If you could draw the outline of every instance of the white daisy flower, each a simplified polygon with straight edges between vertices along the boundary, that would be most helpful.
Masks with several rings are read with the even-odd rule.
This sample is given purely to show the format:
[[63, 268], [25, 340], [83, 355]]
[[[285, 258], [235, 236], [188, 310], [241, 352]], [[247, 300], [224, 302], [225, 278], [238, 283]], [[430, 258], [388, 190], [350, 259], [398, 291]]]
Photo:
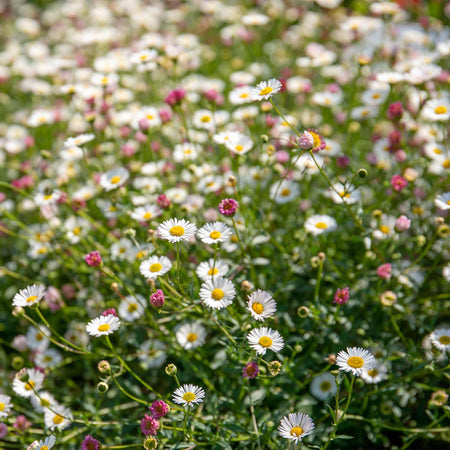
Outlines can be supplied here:
[[183, 143], [181, 144], [177, 144], [174, 148], [173, 155], [172, 153], [173, 159], [177, 162], [181, 162], [189, 160], [195, 160], [198, 156], [202, 150], [200, 145], [196, 144], [188, 143]]
[[41, 368], [52, 368], [58, 365], [62, 360], [62, 356], [57, 350], [52, 348], [48, 348], [38, 352], [37, 353], [34, 361], [37, 366]]
[[170, 219], [160, 224], [157, 230], [158, 233], [161, 238], [167, 240], [172, 243], [184, 241], [188, 241], [194, 236], [197, 229], [195, 225], [188, 221], [183, 219]]
[[433, 331], [430, 335], [430, 338], [432, 345], [443, 352], [450, 352], [450, 327], [442, 327]]
[[254, 329], [246, 336], [250, 346], [259, 354], [264, 355], [268, 349], [273, 351], [276, 353], [282, 350], [284, 346], [284, 341], [280, 334], [275, 330], [265, 327]]
[[11, 402], [11, 397], [10, 397], [6, 395], [0, 394], [0, 419], [4, 418], [8, 416], [13, 406]]
[[33, 389], [38, 392], [42, 387], [44, 379], [44, 374], [36, 369], [27, 369], [28, 379], [27, 381], [22, 381], [16, 376], [13, 381], [12, 386], [13, 390], [20, 396], [26, 398], [30, 397], [34, 395]]
[[38, 441], [34, 441], [28, 448], [27, 446], [27, 450], [50, 450], [54, 445], [56, 441], [56, 436], [52, 435], [42, 440]]
[[53, 409], [53, 406], [57, 405], [57, 403], [53, 395], [46, 391], [39, 391], [39, 397], [36, 395], [31, 396], [30, 399], [32, 405], [36, 412], [44, 412], [45, 409], [49, 407]]
[[91, 133], [87, 133], [89, 134], [81, 134], [75, 137], [70, 137], [66, 139], [64, 143], [64, 147], [69, 148], [75, 146], [80, 146], [85, 144], [95, 139], [95, 135]]
[[306, 220], [305, 225], [306, 230], [315, 236], [320, 234], [329, 232], [337, 229], [337, 224], [336, 220], [332, 217], [327, 215], [314, 215]]
[[147, 340], [142, 343], [137, 350], [137, 356], [140, 361], [140, 365], [146, 370], [154, 368], [158, 368], [162, 366], [165, 362], [167, 358], [166, 349], [167, 351], [167, 346], [163, 342], [156, 340]]
[[231, 104], [236, 105], [238, 105], [248, 103], [252, 101], [251, 95], [252, 91], [252, 87], [250, 86], [239, 86], [241, 87], [237, 87], [230, 91], [228, 98]]
[[100, 316], [90, 321], [86, 326], [86, 330], [88, 334], [94, 337], [99, 337], [111, 334], [119, 329], [121, 324], [120, 319], [112, 314], [105, 316]]
[[231, 229], [221, 222], [215, 222], [213, 223], [208, 223], [198, 230], [197, 235], [199, 239], [203, 242], [207, 244], [213, 244], [225, 241], [231, 237], [232, 233]]
[[263, 81], [258, 84], [255, 89], [254, 87], [251, 93], [252, 100], [267, 100], [280, 91], [282, 86], [281, 82], [274, 78], [267, 81]]
[[366, 370], [367, 371], [372, 369], [375, 367], [376, 361], [375, 357], [368, 351], [362, 348], [353, 347], [351, 348], [347, 347], [346, 351], [342, 350], [337, 354], [336, 363], [339, 367], [339, 370], [343, 370], [347, 372], [351, 372], [357, 376], [361, 376], [362, 371]]
[[221, 277], [225, 277], [229, 270], [229, 266], [224, 262], [220, 260], [216, 260], [214, 264], [214, 258], [212, 258], [207, 261], [209, 262], [204, 262], [200, 263], [196, 270], [196, 273], [199, 278], [204, 281], [213, 277], [217, 276]]
[[240, 154], [242, 155], [250, 151], [253, 147], [253, 143], [252, 139], [247, 136], [240, 133], [235, 133], [224, 143], [228, 150], [235, 154]]
[[37, 303], [44, 297], [45, 293], [45, 286], [36, 284], [27, 287], [21, 290], [14, 296], [12, 305], [22, 307], [30, 306]]
[[380, 362], [376, 361], [375, 366], [371, 369], [367, 370], [363, 370], [361, 374], [361, 378], [368, 384], [375, 384], [386, 379], [388, 371], [386, 365]]
[[99, 184], [107, 191], [115, 189], [121, 186], [128, 180], [129, 176], [129, 172], [124, 168], [120, 167], [109, 171], [101, 175]]
[[329, 194], [334, 202], [338, 204], [346, 203], [349, 204], [353, 204], [361, 200], [361, 195], [360, 191], [356, 189], [352, 186], [347, 186], [346, 189], [342, 183], [338, 183], [334, 185], [334, 188], [337, 192], [333, 190], [330, 191]]
[[175, 390], [172, 399], [174, 402], [183, 406], [192, 407], [192, 406], [202, 402], [205, 396], [204, 390], [200, 387], [190, 384], [185, 384]]
[[205, 305], [217, 309], [221, 309], [231, 305], [236, 294], [234, 285], [230, 280], [217, 276], [212, 279], [208, 279], [202, 283], [199, 295]]
[[176, 337], [178, 342], [183, 348], [188, 350], [196, 348], [204, 344], [206, 336], [206, 331], [204, 327], [198, 322], [193, 322], [182, 325], [177, 329], [176, 333]]
[[72, 415], [70, 409], [65, 407], [62, 405], [57, 404], [51, 409], [46, 408], [44, 412], [44, 419], [45, 427], [51, 429], [57, 428], [61, 430], [66, 428], [71, 424]]
[[442, 100], [436, 99], [432, 100], [429, 100], [424, 106], [421, 111], [421, 115], [425, 120], [432, 121], [448, 121], [450, 118], [450, 107], [448, 103], [441, 99]]
[[139, 270], [142, 275], [147, 279], [155, 279], [159, 276], [163, 276], [165, 274], [170, 270], [172, 266], [172, 262], [165, 256], [159, 257], [155, 255], [141, 262]]
[[320, 400], [326, 400], [330, 395], [334, 395], [336, 392], [336, 388], [335, 377], [327, 372], [325, 372], [316, 376], [315, 376], [310, 385], [310, 390], [311, 394]]
[[278, 430], [281, 437], [288, 439], [292, 441], [296, 444], [313, 431], [315, 425], [311, 417], [305, 414], [301, 413], [290, 413], [289, 415], [282, 418]]
[[208, 130], [214, 130], [215, 126], [214, 121], [214, 114], [210, 111], [205, 109], [201, 109], [194, 112], [192, 119], [193, 125], [196, 128]]
[[33, 326], [28, 327], [27, 334], [26, 333], [27, 344], [28, 348], [32, 350], [40, 350], [42, 351], [48, 347], [50, 340], [49, 338], [51, 333], [50, 333], [49, 329], [44, 326], [39, 325], [39, 329]]
[[142, 222], [147, 222], [161, 215], [163, 210], [154, 205], [146, 205], [144, 206], [138, 207], [129, 214], [135, 220]]
[[434, 201], [435, 206], [442, 210], [449, 210], [450, 208], [450, 191], [445, 193], [437, 196]]
[[270, 294], [262, 290], [258, 289], [248, 296], [249, 300], [248, 301], [247, 307], [251, 314], [254, 319], [261, 321], [263, 321], [267, 318], [273, 316], [276, 311], [277, 306], [276, 302], [272, 298]]
[[280, 204], [284, 204], [289, 202], [293, 200], [299, 196], [300, 190], [298, 184], [292, 180], [284, 179], [281, 183], [277, 182], [271, 186], [270, 193], [270, 198], [274, 199], [275, 203]]
[[140, 318], [144, 313], [145, 298], [137, 293], [135, 297], [130, 295], [124, 298], [119, 305], [118, 310], [118, 314], [123, 320], [131, 322], [136, 320]]

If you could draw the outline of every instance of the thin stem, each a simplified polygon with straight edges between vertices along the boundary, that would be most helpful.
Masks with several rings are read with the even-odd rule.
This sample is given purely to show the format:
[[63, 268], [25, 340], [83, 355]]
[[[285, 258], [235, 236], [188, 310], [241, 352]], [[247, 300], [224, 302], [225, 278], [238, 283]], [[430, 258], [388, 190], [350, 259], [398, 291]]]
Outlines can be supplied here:
[[249, 396], [250, 406], [250, 411], [254, 430], [257, 437], [257, 441], [258, 449], [261, 450], [260, 438], [258, 426], [255, 415], [254, 407], [250, 388], [249, 380], [247, 378], [247, 384]]
[[316, 305], [317, 306], [319, 301], [319, 297], [320, 287], [322, 277], [323, 269], [323, 261], [321, 258], [318, 270], [317, 279], [315, 288], [314, 293], [314, 302]]

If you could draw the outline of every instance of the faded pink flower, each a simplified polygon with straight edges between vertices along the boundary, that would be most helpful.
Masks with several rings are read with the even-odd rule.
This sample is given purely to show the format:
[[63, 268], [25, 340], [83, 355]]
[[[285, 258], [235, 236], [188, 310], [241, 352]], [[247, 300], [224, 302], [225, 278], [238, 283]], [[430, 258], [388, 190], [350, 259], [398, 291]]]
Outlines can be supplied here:
[[391, 276], [391, 271], [392, 267], [390, 263], [387, 263], [382, 265], [377, 268], [377, 276], [382, 279], [389, 279]]

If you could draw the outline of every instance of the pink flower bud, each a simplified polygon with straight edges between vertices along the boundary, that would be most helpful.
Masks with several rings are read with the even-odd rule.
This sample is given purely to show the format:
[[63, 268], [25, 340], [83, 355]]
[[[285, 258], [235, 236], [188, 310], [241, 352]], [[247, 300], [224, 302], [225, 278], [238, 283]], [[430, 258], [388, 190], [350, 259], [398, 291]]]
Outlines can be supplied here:
[[165, 299], [163, 291], [161, 289], [157, 289], [155, 293], [151, 294], [150, 299], [150, 303], [153, 307], [157, 308], [161, 308], [164, 305]]
[[97, 267], [101, 265], [102, 261], [102, 259], [100, 254], [98, 251], [94, 251], [85, 256], [85, 260], [89, 267]]
[[401, 215], [401, 216], [397, 218], [395, 225], [395, 229], [400, 232], [405, 231], [409, 229], [411, 224], [411, 220], [406, 216], [405, 215]]
[[390, 263], [387, 263], [382, 265], [377, 268], [377, 276], [382, 279], [389, 279], [391, 276], [391, 267], [392, 267]]

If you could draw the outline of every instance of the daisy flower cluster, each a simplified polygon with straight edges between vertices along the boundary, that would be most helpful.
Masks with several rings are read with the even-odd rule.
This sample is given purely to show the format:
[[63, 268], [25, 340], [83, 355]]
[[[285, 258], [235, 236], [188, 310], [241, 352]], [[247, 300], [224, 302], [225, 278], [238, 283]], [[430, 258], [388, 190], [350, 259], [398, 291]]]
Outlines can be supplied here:
[[0, 55], [0, 298], [0, 447], [37, 449], [166, 448], [184, 447], [277, 449], [302, 444], [320, 449], [379, 448], [440, 446], [448, 437], [447, 374], [450, 340], [448, 309], [450, 273], [449, 95], [449, 7], [444, 2], [327, 0], [258, 1], [68, 0], [48, 1], [0, 1], [2, 44]]

